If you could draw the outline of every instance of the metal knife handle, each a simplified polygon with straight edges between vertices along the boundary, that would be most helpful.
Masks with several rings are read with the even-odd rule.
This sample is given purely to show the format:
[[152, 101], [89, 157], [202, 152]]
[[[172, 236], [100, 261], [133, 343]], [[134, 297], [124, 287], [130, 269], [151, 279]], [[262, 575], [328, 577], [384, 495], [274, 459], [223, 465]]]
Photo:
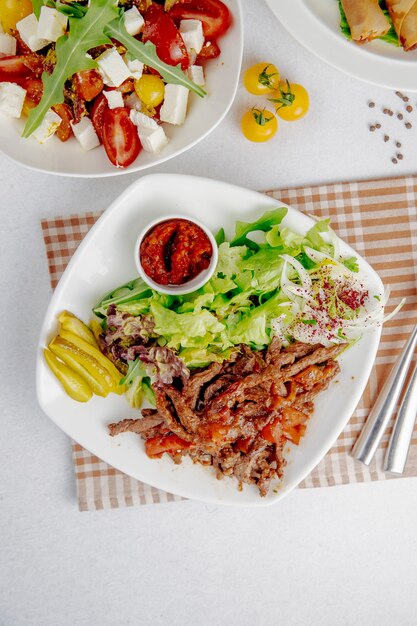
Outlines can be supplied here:
[[413, 432], [417, 411], [417, 363], [405, 392], [403, 400], [399, 409], [384, 461], [384, 470], [398, 474], [402, 474], [404, 469]]
[[402, 389], [407, 373], [417, 342], [417, 324], [396, 363], [392, 369], [368, 417], [364, 427], [351, 452], [351, 456], [368, 466], [374, 455], [393, 413]]

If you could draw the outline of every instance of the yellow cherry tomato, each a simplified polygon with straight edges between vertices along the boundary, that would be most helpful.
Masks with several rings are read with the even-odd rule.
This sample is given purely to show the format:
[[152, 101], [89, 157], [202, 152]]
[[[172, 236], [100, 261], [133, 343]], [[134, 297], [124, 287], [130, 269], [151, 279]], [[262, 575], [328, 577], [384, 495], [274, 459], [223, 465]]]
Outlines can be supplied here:
[[286, 81], [286, 83], [281, 82], [278, 91], [276, 91], [270, 101], [275, 103], [277, 116], [286, 121], [295, 121], [303, 117], [309, 111], [309, 97], [308, 93], [304, 87], [300, 85]]
[[272, 112], [266, 109], [262, 109], [253, 108], [245, 113], [242, 118], [241, 123], [242, 132], [247, 139], [254, 142], [264, 142], [269, 140], [276, 134], [278, 127], [278, 123], [276, 118]]
[[155, 107], [162, 103], [164, 99], [165, 89], [164, 83], [160, 77], [152, 74], [144, 74], [141, 78], [135, 81], [135, 89], [136, 93], [146, 107]]
[[279, 73], [275, 65], [261, 62], [254, 65], [247, 69], [244, 75], [244, 84], [246, 89], [251, 93], [255, 95], [263, 95], [271, 93], [278, 89], [280, 77]]
[[28, 15], [33, 12], [32, 2], [29, 0], [0, 0], [0, 22], [6, 32], [11, 32], [16, 29], [16, 23], [18, 22]]

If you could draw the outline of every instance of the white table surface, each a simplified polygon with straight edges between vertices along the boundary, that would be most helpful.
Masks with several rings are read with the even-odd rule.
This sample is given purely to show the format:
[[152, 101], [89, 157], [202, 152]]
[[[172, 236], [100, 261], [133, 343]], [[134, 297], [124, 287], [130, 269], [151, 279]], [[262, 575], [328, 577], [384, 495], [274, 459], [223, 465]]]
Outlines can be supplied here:
[[[324, 489], [296, 490], [274, 508], [252, 510], [218, 507], [189, 502], [87, 513], [78, 513], [69, 440], [37, 407], [34, 382], [34, 347], [50, 293], [46, 261], [39, 222], [41, 217], [104, 208], [137, 176], [128, 176], [96, 181], [59, 178], [33, 173], [0, 156], [2, 361], [0, 374], [2, 398], [0, 452], [2, 475], [0, 498], [1, 551], [0, 624], [5, 626], [140, 625], [316, 625], [410, 625], [416, 623], [415, 565], [417, 561], [417, 479], [407, 479]], [[238, 123], [242, 110], [254, 100], [241, 89], [234, 106], [222, 125], [198, 147], [154, 171], [206, 175], [260, 190], [295, 185], [405, 174], [415, 171], [415, 132], [403, 133], [405, 160], [393, 167], [388, 147], [365, 129], [375, 116], [366, 103], [369, 98], [392, 107], [401, 104], [393, 94], [346, 77], [314, 58], [286, 33], [261, 0], [244, 1], [246, 29], [245, 67], [259, 60], [275, 61], [285, 75], [309, 88], [312, 106], [308, 117], [296, 125], [282, 123], [279, 135], [267, 145], [252, 145], [241, 137]], [[391, 120], [395, 134], [400, 125]]]

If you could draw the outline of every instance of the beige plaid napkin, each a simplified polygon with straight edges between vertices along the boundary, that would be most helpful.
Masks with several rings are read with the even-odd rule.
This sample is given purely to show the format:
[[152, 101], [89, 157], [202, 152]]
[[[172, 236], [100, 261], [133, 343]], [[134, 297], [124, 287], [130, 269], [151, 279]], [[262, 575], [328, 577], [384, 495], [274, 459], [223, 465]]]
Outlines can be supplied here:
[[[333, 225], [339, 236], [365, 257], [380, 275], [385, 285], [391, 285], [391, 305], [395, 306], [404, 295], [408, 300], [398, 315], [384, 326], [381, 342], [371, 376], [364, 394], [352, 418], [328, 454], [302, 483], [300, 487], [317, 487], [388, 478], [380, 469], [390, 430], [386, 434], [374, 461], [369, 468], [353, 460], [348, 454], [387, 374], [416, 321], [417, 301], [417, 176], [401, 178], [325, 185], [295, 189], [270, 190], [269, 195], [306, 213], [321, 217], [330, 217]], [[180, 500], [177, 496], [163, 492], [131, 478], [114, 469], [74, 442], [73, 453], [80, 511]], [[52, 287], [54, 288], [79, 243], [101, 214], [88, 213], [41, 221], [47, 254]], [[416, 425], [407, 465], [405, 476], [417, 476], [417, 429]]]

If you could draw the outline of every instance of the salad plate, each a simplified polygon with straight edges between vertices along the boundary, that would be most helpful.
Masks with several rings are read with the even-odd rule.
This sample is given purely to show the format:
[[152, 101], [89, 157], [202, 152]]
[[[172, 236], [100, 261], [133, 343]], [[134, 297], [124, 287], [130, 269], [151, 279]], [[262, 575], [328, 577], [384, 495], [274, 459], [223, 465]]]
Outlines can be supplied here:
[[416, 72], [417, 68], [417, 50], [405, 51], [400, 47], [389, 44], [377, 38], [368, 43], [359, 45], [347, 40], [341, 31], [338, 0], [293, 0], [287, 3], [280, 0], [266, 0], [267, 4], [289, 33], [311, 52], [327, 63], [353, 77], [381, 87], [417, 92]]
[[[55, 291], [46, 313], [37, 350], [37, 396], [43, 411], [68, 435], [91, 452], [122, 472], [160, 489], [185, 497], [210, 502], [239, 505], [264, 506], [276, 502], [295, 487], [324, 456], [350, 418], [364, 390], [375, 358], [380, 336], [380, 328], [367, 330], [359, 341], [341, 355], [339, 360], [341, 371], [335, 384], [317, 398], [316, 407], [305, 436], [297, 447], [292, 447], [287, 456], [287, 467], [279, 489], [270, 491], [266, 497], [260, 498], [255, 486], [246, 484], [240, 492], [232, 479], [216, 480], [214, 470], [194, 464], [186, 457], [180, 465], [175, 465], [170, 458], [151, 459], [146, 456], [142, 442], [131, 432], [117, 438], [109, 437], [107, 425], [120, 419], [140, 417], [139, 411], [131, 408], [124, 397], [111, 394], [106, 398], [95, 396], [87, 403], [77, 403], [67, 396], [45, 363], [42, 350], [57, 332], [57, 315], [66, 308], [88, 323], [93, 306], [109, 291], [138, 276], [133, 251], [138, 233], [152, 220], [174, 214], [203, 222], [214, 232], [223, 227], [227, 235], [231, 233], [236, 220], [254, 221], [264, 212], [283, 205], [270, 197], [222, 182], [191, 176], [158, 174], [144, 177], [132, 184], [107, 210], [85, 238], [72, 258]], [[371, 292], [382, 293], [383, 287], [376, 272], [346, 244], [340, 242], [340, 253], [347, 257], [357, 256], [360, 278]], [[289, 207], [283, 224], [302, 235], [314, 225], [313, 219]]]
[[158, 153], [141, 151], [138, 157], [130, 166], [123, 168], [115, 168], [107, 157], [103, 147], [84, 152], [73, 137], [64, 144], [55, 136], [42, 145], [30, 137], [26, 139], [21, 136], [25, 125], [25, 119], [15, 119], [0, 115], [0, 151], [19, 164], [38, 171], [59, 175], [79, 177], [105, 177], [141, 171], [169, 160], [193, 147], [215, 129], [224, 118], [233, 102], [237, 89], [241, 66], [243, 50], [243, 18], [240, 0], [227, 0], [227, 5], [232, 16], [232, 25], [219, 41], [221, 48], [221, 56], [204, 64], [206, 97], [200, 97], [194, 93], [190, 94], [185, 122], [180, 126], [163, 124], [169, 143]]

